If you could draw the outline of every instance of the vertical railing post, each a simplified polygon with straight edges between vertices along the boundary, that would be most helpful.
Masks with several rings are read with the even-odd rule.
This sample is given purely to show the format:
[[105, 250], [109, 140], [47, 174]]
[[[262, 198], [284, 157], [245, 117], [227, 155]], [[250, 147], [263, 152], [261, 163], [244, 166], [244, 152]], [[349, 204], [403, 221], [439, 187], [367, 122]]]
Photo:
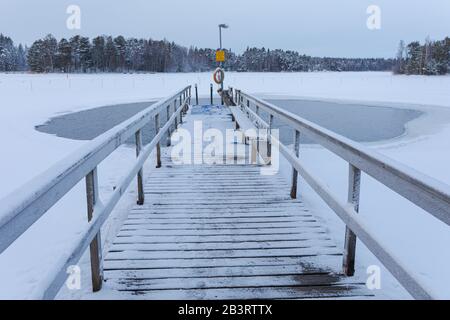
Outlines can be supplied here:
[[[102, 287], [103, 279], [102, 253], [101, 244], [101, 235], [100, 230], [92, 241], [90, 245], [91, 274], [92, 278], [92, 283], [93, 291], [96, 292], [100, 291]], [[86, 176], [86, 178], [87, 211], [88, 221], [92, 221], [95, 207], [99, 200], [97, 168], [96, 168]]]
[[274, 117], [271, 113], [269, 116], [269, 133], [267, 141], [268, 145], [267, 147], [268, 149], [268, 156], [271, 160], [272, 154], [272, 133]]
[[[171, 126], [170, 126], [167, 133], [167, 147], [170, 147], [171, 145], [171, 139], [172, 131], [171, 133], [172, 129]], [[171, 105], [167, 106], [166, 110], [167, 118], [167, 122], [169, 122], [171, 117], [170, 110], [170, 106]]]
[[[343, 273], [347, 276], [353, 276], [355, 272], [355, 259], [357, 238], [355, 234], [347, 227], [346, 228], [345, 243], [343, 261]], [[349, 167], [349, 182], [348, 199], [348, 203], [352, 205], [354, 209], [358, 214], [359, 210], [360, 197], [361, 179], [361, 170], [350, 164]]]
[[[180, 114], [180, 125], [183, 124], [183, 112], [181, 109]], [[180, 97], [180, 102], [179, 107], [182, 108], [183, 104], [182, 106], [183, 101], [181, 95]]]
[[[260, 126], [258, 121], [256, 122], [257, 132], [257, 150], [258, 158], [257, 156], [258, 162], [259, 165], [259, 161], [260, 157], [259, 158], [261, 148], [260, 147], [261, 139], [260, 134], [261, 136], [261, 126]], [[256, 106], [256, 112], [255, 112], [258, 117], [260, 116], [260, 110], [259, 106]]]
[[196, 101], [196, 105], [199, 105], [199, 100], [198, 91], [198, 87], [196, 83], [195, 85], [195, 89]]
[[[175, 119], [175, 130], [178, 130], [178, 116], [176, 116]], [[174, 113], [178, 112], [177, 111], [177, 99], [175, 99], [174, 102]]]
[[[161, 146], [159, 141], [156, 148], [157, 150], [157, 164], [156, 168], [160, 168], [162, 167], [161, 156]], [[156, 134], [158, 134], [160, 130], [160, 122], [159, 115], [158, 113], [155, 117], [155, 128]]]
[[[141, 168], [138, 173], [137, 178], [138, 193], [138, 197], [137, 204], [142, 206], [144, 204], [145, 200], [144, 190], [143, 183], [143, 168]], [[140, 154], [142, 149], [142, 135], [141, 130], [139, 130], [135, 133], [136, 149], [136, 155], [138, 158]]]
[[210, 84], [210, 104], [213, 105], [213, 84]]
[[184, 115], [186, 115], [188, 110], [189, 98], [190, 94], [189, 93], [189, 89], [184, 92], [183, 107], [183, 111]]
[[188, 105], [192, 104], [191, 103], [192, 92], [192, 88], [190, 86], [188, 89]]
[[[297, 199], [298, 187], [298, 172], [294, 167], [293, 169], [292, 178], [291, 197], [293, 199]], [[295, 130], [294, 135], [294, 150], [296, 157], [299, 157], [300, 145], [300, 132], [297, 130]]]

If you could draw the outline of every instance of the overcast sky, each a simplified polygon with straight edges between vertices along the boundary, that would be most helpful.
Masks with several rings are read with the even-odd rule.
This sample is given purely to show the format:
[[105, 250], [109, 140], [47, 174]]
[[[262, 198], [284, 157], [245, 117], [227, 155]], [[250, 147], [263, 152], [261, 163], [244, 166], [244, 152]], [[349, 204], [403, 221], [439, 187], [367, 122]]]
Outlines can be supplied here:
[[[297, 50], [306, 54], [319, 56], [380, 57], [390, 57], [394, 55], [400, 38], [406, 41], [419, 40], [423, 41], [428, 35], [433, 39], [440, 39], [450, 35], [450, 0], [234, 0], [52, 0], [0, 0], [0, 33], [11, 36], [15, 41], [29, 44], [34, 40], [50, 33], [58, 37], [69, 37], [79, 33], [90, 37], [100, 34], [119, 35], [160, 39], [164, 38], [186, 46], [191, 45], [214, 48], [218, 47], [218, 23], [228, 23], [232, 27], [224, 32], [224, 46], [238, 52], [243, 51], [248, 46], [289, 49]], [[82, 11], [81, 30], [72, 31], [66, 28], [67, 8], [71, 4], [79, 5]], [[381, 9], [381, 30], [369, 30], [365, 24], [369, 15], [366, 12], [368, 5], [378, 5]]]

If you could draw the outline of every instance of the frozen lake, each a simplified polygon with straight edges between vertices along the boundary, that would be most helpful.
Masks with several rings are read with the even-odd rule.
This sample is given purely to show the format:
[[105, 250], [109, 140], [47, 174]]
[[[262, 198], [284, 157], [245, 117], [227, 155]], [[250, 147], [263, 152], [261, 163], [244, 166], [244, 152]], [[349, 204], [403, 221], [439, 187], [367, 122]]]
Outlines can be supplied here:
[[[359, 142], [375, 142], [400, 137], [405, 131], [405, 125], [418, 117], [423, 113], [413, 110], [384, 107], [378, 107], [353, 104], [346, 104], [316, 101], [296, 100], [280, 100], [266, 99], [274, 104], [346, 137]], [[36, 127], [38, 131], [74, 140], [90, 140], [94, 138], [150, 106], [154, 102], [145, 102], [101, 107], [63, 115], [51, 119], [46, 123]], [[286, 144], [292, 143], [293, 131], [279, 121], [275, 120], [274, 126], [280, 129], [281, 141]], [[154, 133], [154, 127], [151, 123], [143, 132], [143, 138], [145, 143], [149, 142]], [[307, 137], [303, 137], [302, 143], [313, 143]], [[160, 118], [162, 123], [167, 120], [164, 112]], [[208, 100], [200, 100], [200, 104], [208, 104]], [[268, 118], [263, 112], [262, 117]]]

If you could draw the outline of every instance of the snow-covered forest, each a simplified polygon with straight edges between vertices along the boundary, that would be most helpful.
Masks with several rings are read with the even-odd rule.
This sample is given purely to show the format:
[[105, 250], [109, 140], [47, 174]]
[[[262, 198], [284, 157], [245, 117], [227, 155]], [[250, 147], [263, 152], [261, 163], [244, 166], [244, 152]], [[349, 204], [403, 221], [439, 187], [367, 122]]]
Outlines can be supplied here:
[[443, 75], [448, 73], [450, 69], [450, 38], [446, 37], [443, 41], [432, 41], [428, 37], [423, 45], [422, 45], [417, 41], [405, 45], [404, 41], [401, 41], [399, 47], [397, 55], [395, 60], [394, 71], [397, 74], [433, 75]]
[[[215, 59], [215, 49], [191, 47], [187, 48], [166, 40], [162, 41], [108, 36], [99, 36], [92, 39], [80, 36], [58, 40], [50, 34], [36, 41], [29, 48], [22, 45], [15, 45], [12, 39], [0, 34], [0, 71], [30, 71], [39, 73], [60, 72], [94, 73], [99, 72], [199, 72], [212, 70], [217, 66]], [[423, 45], [418, 40], [407, 45], [401, 40], [396, 59], [368, 58], [340, 58], [307, 56], [294, 51], [274, 50], [263, 48], [249, 48], [242, 54], [237, 54], [227, 49], [227, 60], [224, 66], [228, 71], [253, 72], [271, 72], [350, 71], [393, 71], [398, 74], [437, 75], [447, 74], [450, 69], [450, 38], [448, 37], [441, 41], [432, 41], [428, 38]]]
[[[49, 35], [41, 39], [37, 40], [28, 48], [21, 45], [15, 46], [10, 38], [4, 36], [0, 37], [0, 71], [20, 71], [27, 70], [39, 73], [58, 72], [79, 72], [83, 73], [102, 72], [189, 72], [208, 71], [214, 69], [217, 65], [215, 61], [215, 49], [201, 49], [194, 47], [187, 48], [165, 40], [161, 41], [131, 38], [127, 39], [123, 37], [99, 36], [91, 40], [87, 37], [75, 36], [69, 39], [62, 39], [58, 41], [55, 37]], [[239, 55], [227, 49], [227, 61], [224, 67], [230, 71], [274, 72], [289, 71], [383, 71], [392, 70], [393, 60], [389, 59], [324, 58], [306, 56], [294, 51], [272, 50], [261, 48], [248, 48], [243, 54]]]
[[21, 45], [15, 46], [13, 42], [10, 38], [0, 34], [0, 71], [6, 72], [13, 71], [23, 71], [27, 69], [26, 54], [26, 49]]

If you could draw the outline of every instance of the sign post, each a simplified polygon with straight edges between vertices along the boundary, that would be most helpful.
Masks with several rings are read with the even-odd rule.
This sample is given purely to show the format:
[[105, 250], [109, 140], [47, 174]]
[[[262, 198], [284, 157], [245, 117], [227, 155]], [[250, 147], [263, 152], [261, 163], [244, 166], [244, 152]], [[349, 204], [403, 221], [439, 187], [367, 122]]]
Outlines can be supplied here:
[[226, 57], [225, 52], [224, 50], [217, 50], [216, 53], [216, 62], [222, 63], [225, 62]]
[[[222, 66], [223, 68], [223, 62], [225, 62], [225, 51], [223, 50], [222, 41], [222, 29], [227, 29], [230, 27], [226, 24], [220, 24], [219, 27], [219, 36], [220, 48], [216, 53], [216, 60], [219, 64], [219, 68], [223, 71]], [[221, 82], [221, 88], [222, 94], [224, 89], [223, 78], [225, 77], [222, 77]], [[222, 97], [222, 106], [224, 103], [223, 98], [223, 94]]]

